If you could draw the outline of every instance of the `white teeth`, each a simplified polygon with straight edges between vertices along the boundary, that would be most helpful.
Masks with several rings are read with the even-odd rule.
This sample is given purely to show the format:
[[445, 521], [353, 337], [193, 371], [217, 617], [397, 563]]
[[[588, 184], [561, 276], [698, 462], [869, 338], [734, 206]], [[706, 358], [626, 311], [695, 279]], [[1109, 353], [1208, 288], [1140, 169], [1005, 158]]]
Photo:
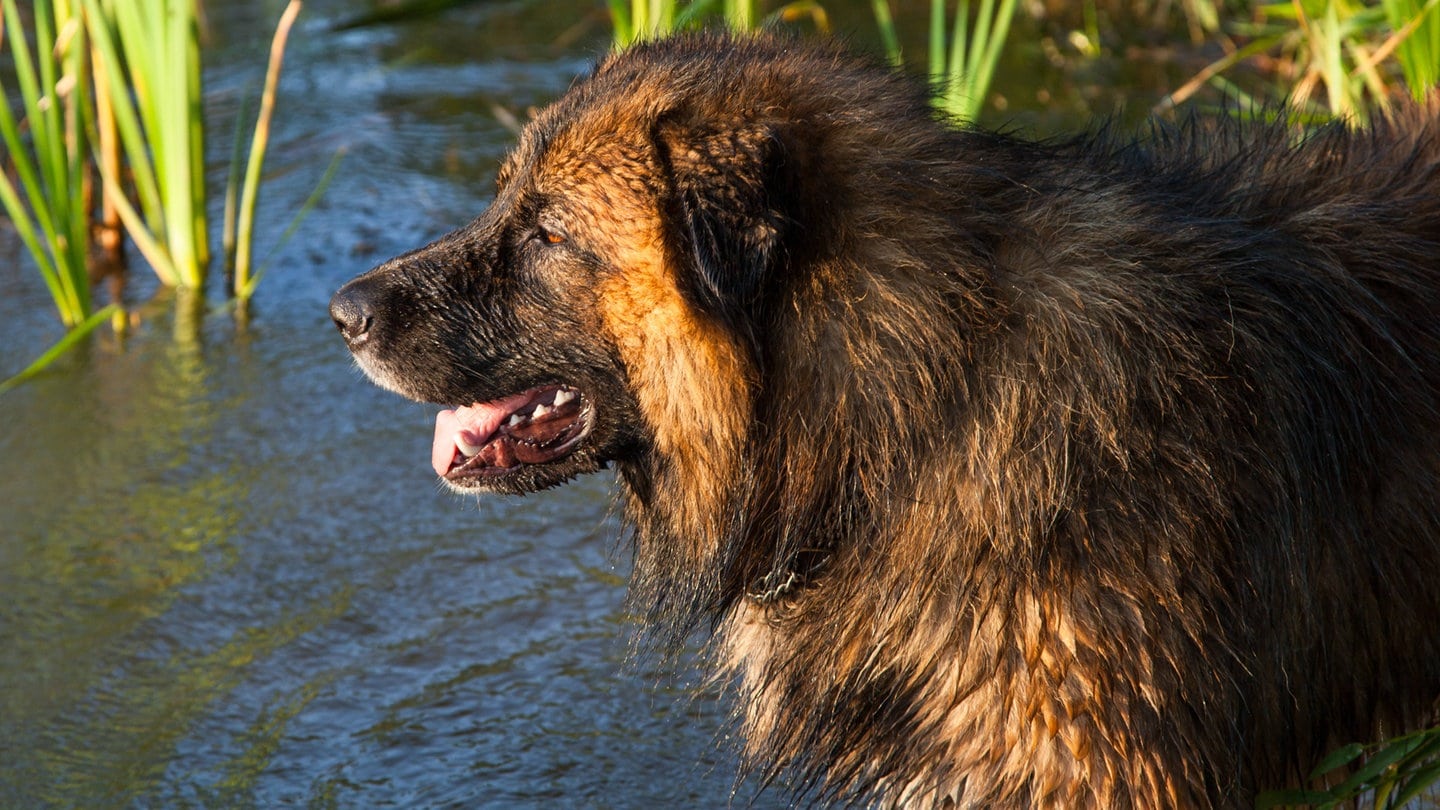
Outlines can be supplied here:
[[541, 405], [537, 405], [532, 415], [532, 418], [537, 419], [545, 417], [551, 410], [551, 408]]
[[525, 418], [524, 416], [518, 413], [514, 413], [507, 422], [507, 425], [513, 427], [519, 425]]
[[554, 405], [558, 407], [567, 403], [575, 399], [577, 395], [574, 392], [562, 390], [557, 392], [554, 398]]
[[456, 435], [456, 446], [459, 451], [467, 457], [472, 457], [478, 453], [484, 446], [471, 444], [466, 441], [464, 432]]

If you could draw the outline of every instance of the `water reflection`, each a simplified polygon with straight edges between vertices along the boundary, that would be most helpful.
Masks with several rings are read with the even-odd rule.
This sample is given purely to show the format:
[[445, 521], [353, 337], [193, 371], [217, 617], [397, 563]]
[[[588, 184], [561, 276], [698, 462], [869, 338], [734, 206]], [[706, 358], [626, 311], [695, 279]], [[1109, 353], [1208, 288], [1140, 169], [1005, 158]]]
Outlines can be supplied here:
[[[171, 611], [183, 588], [235, 556], [230, 542], [241, 522], [249, 481], [208, 460], [219, 415], [237, 393], [217, 391], [198, 331], [176, 317], [174, 338], [155, 341], [154, 351], [122, 352], [102, 341], [79, 359], [80, 369], [46, 378], [11, 397], [0, 457], [7, 459], [0, 477], [7, 512], [0, 575], [0, 685], [7, 727], [5, 761], [25, 777], [20, 796], [59, 802], [66, 796], [121, 796], [155, 778], [162, 766], [146, 753], [184, 729], [184, 717], [200, 712], [239, 664], [240, 652], [221, 647], [213, 660], [172, 649], [175, 639], [136, 639], [139, 628]], [[258, 642], [237, 639], [231, 643], [253, 654]]]

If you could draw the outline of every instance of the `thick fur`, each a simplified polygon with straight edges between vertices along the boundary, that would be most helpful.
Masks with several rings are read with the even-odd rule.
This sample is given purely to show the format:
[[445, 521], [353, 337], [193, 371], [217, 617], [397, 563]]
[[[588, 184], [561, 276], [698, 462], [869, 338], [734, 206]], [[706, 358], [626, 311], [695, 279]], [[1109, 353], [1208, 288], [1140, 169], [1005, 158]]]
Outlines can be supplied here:
[[954, 127], [931, 113], [923, 87], [828, 45], [710, 34], [640, 46], [608, 59], [529, 125], [503, 171], [495, 205], [467, 228], [373, 271], [340, 294], [372, 306], [378, 323], [357, 356], [375, 378], [412, 397], [464, 405], [553, 381], [580, 386], [597, 408], [593, 436], [576, 456], [494, 489], [531, 490], [608, 463], [617, 465], [636, 544], [632, 597], [665, 641], [709, 627], [721, 671], [735, 674], [751, 761], [803, 799], [897, 806], [1245, 807], [1259, 790], [1291, 784], [1333, 744], [1395, 733], [1427, 720], [1440, 687], [1440, 140], [1435, 104], [1359, 133], [1335, 125], [1303, 135], [1264, 125], [1160, 128], [1135, 143], [1108, 134], [1043, 145]]

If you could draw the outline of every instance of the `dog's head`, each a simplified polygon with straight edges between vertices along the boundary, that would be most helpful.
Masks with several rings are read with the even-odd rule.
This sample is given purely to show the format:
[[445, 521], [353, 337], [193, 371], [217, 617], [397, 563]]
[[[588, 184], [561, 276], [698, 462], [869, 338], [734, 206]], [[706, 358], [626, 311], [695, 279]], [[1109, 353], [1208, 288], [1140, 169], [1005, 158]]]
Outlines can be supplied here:
[[730, 72], [716, 41], [701, 37], [614, 56], [530, 123], [500, 172], [495, 200], [479, 219], [421, 249], [391, 260], [345, 285], [333, 298], [330, 313], [361, 367], [376, 383], [413, 399], [449, 406], [437, 419], [432, 461], [437, 472], [453, 489], [525, 492], [556, 485], [578, 474], [647, 454], [696, 460], [734, 448], [747, 428], [758, 362], [755, 339], [761, 294], [785, 248], [784, 167], [792, 156], [760, 99], [735, 88], [763, 86], [769, 79], [736, 73], [753, 61], [736, 61]]

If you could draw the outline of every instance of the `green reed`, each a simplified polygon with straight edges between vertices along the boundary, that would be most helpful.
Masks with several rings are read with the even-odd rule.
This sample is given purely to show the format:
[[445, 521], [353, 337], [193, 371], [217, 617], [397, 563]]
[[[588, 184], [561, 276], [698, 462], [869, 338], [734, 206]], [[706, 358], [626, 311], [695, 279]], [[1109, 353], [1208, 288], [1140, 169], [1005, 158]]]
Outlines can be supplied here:
[[[656, 38], [698, 26], [718, 14], [731, 29], [738, 31], [754, 30], [760, 23], [756, 0], [694, 0], [684, 3], [674, 0], [608, 0], [614, 31], [615, 44], [622, 47], [637, 41]], [[813, 2], [790, 3], [775, 13], [784, 16], [800, 13], [813, 14]]]
[[[958, 0], [952, 23], [948, 22], [949, 15], [944, 0], [931, 0], [927, 65], [937, 107], [960, 120], [973, 121], [983, 107], [1018, 4], [1016, 0], [981, 0], [973, 4], [968, 0]], [[874, 0], [872, 5], [881, 36], [890, 57], [898, 66], [903, 59], [888, 0]]]
[[[1019, 0], [959, 0], [951, 24], [944, 0], [932, 0], [929, 39], [929, 72], [934, 85], [936, 106], [961, 120], [974, 120], [984, 102]], [[622, 47], [641, 40], [652, 39], [697, 26], [718, 12], [731, 29], [745, 32], [771, 20], [793, 20], [809, 16], [822, 31], [829, 26], [822, 4], [809, 0], [784, 4], [762, 22], [755, 0], [698, 0], [686, 3], [670, 0], [608, 0], [616, 45]], [[887, 0], [872, 0], [872, 7], [882, 42], [891, 60], [899, 66], [903, 60], [895, 24]]]
[[1205, 83], [1220, 87], [1229, 97], [1247, 98], [1224, 74], [1236, 65], [1265, 55], [1295, 76], [1284, 86], [1286, 104], [1295, 118], [1306, 120], [1340, 117], [1358, 126], [1367, 123], [1373, 113], [1388, 108], [1398, 73], [1414, 98], [1423, 99], [1440, 83], [1440, 0], [1385, 0], [1378, 6], [1351, 0], [1291, 0], [1258, 5], [1255, 20], [1236, 21], [1227, 27], [1240, 39], [1241, 47], [1202, 70], [1200, 74], [1170, 95], [1162, 106], [1171, 107], [1184, 101]]
[[1399, 39], [1395, 52], [1396, 59], [1400, 65], [1408, 87], [1414, 98], [1422, 99], [1440, 83], [1440, 0], [1428, 0], [1422, 3], [1415, 0], [1383, 0], [1387, 21]]
[[727, 23], [732, 29], [741, 31], [753, 29], [757, 22], [755, 17], [756, 11], [756, 6], [753, 0], [724, 0], [724, 16]]
[[1381, 104], [1385, 96], [1385, 82], [1371, 56], [1373, 34], [1385, 21], [1383, 9], [1348, 0], [1277, 3], [1262, 7], [1262, 12], [1267, 18], [1290, 23], [1294, 27], [1285, 34], [1286, 45], [1302, 73], [1293, 95], [1302, 104], [1320, 89], [1324, 91], [1328, 109], [1332, 114], [1349, 117], [1362, 122], [1368, 117], [1367, 93]]
[[979, 2], [973, 29], [969, 27], [971, 4], [968, 0], [959, 1], [950, 38], [948, 59], [945, 55], [945, 3], [941, 0], [933, 0], [930, 30], [930, 76], [938, 78], [943, 92], [937, 92], [938, 106], [952, 115], [965, 120], [974, 120], [983, 106], [1015, 13], [1016, 0], [983, 0]]
[[20, 239], [37, 264], [65, 327], [74, 328], [93, 314], [87, 260], [90, 238], [88, 155], [85, 120], [89, 106], [85, 32], [77, 12], [66, 2], [39, 2], [33, 9], [35, 51], [30, 50], [14, 0], [3, 0], [3, 13], [0, 17], [0, 43], [9, 49], [19, 91], [22, 114], [18, 121], [8, 102], [0, 104], [0, 130], [9, 164], [0, 174], [0, 199]]
[[[90, 290], [95, 268], [119, 275], [124, 262], [119, 225], [165, 286], [202, 290], [211, 258], [205, 159], [205, 128], [197, 0], [37, 0], [32, 7], [33, 53], [15, 0], [0, 0], [0, 42], [10, 53], [21, 99], [18, 118], [7, 103], [0, 106], [0, 137], [7, 159], [0, 174], [0, 201], [42, 275], [64, 323], [73, 332], [24, 372], [0, 385], [0, 392], [35, 372], [105, 319], [94, 314]], [[253, 223], [285, 44], [303, 2], [290, 0], [277, 27], [242, 180], [238, 137], [236, 164], [226, 195], [226, 216], [221, 229], [231, 293], [242, 306], [253, 295], [261, 274], [252, 264]], [[337, 159], [286, 234], [287, 239], [334, 173]], [[102, 312], [123, 324], [118, 302]]]
[[97, 80], [105, 82], [138, 205], [132, 203], [115, 167], [101, 173], [106, 196], [114, 203], [131, 239], [164, 285], [201, 289], [209, 259], [204, 160], [205, 129], [201, 112], [202, 85], [195, 0], [82, 0], [96, 50]]
[[676, 30], [677, 3], [671, 0], [608, 0], [617, 46], [623, 46], [637, 41], [659, 37]]
[[[1256, 807], [1260, 810], [1279, 807], [1302, 806], [1326, 810], [1339, 807], [1366, 806], [1381, 810], [1404, 807], [1417, 798], [1430, 795], [1431, 788], [1440, 778], [1440, 726], [1393, 738], [1370, 746], [1357, 743], [1344, 746], [1328, 754], [1309, 776], [1310, 781], [1329, 786], [1267, 792], [1258, 797]], [[1368, 796], [1368, 801], [1359, 801]]]
[[[283, 64], [285, 48], [289, 33], [302, 7], [302, 0], [290, 0], [279, 21], [271, 46], [258, 117], [254, 128], [243, 180], [239, 187], [239, 200], [236, 204], [236, 187], [234, 172], [227, 190], [223, 235], [228, 275], [232, 278], [232, 294], [243, 305], [253, 294], [262, 274], [254, 271], [252, 257], [253, 225], [264, 159], [267, 149], [279, 77]], [[238, 138], [235, 164], [238, 168]], [[310, 202], [303, 209], [308, 211]]]
[[[204, 154], [206, 131], [201, 105], [203, 95], [196, 0], [82, 0], [90, 20], [97, 51], [97, 82], [103, 74], [126, 159], [134, 205], [118, 171], [101, 166], [107, 200], [115, 205], [130, 237], [165, 285], [199, 290], [203, 286], [210, 257]], [[260, 105], [243, 174], [234, 171], [226, 192], [226, 213], [220, 229], [232, 294], [243, 301], [252, 296], [259, 279], [252, 262], [253, 225], [278, 83], [288, 34], [303, 6], [302, 0], [290, 0], [281, 16], [272, 43]]]

